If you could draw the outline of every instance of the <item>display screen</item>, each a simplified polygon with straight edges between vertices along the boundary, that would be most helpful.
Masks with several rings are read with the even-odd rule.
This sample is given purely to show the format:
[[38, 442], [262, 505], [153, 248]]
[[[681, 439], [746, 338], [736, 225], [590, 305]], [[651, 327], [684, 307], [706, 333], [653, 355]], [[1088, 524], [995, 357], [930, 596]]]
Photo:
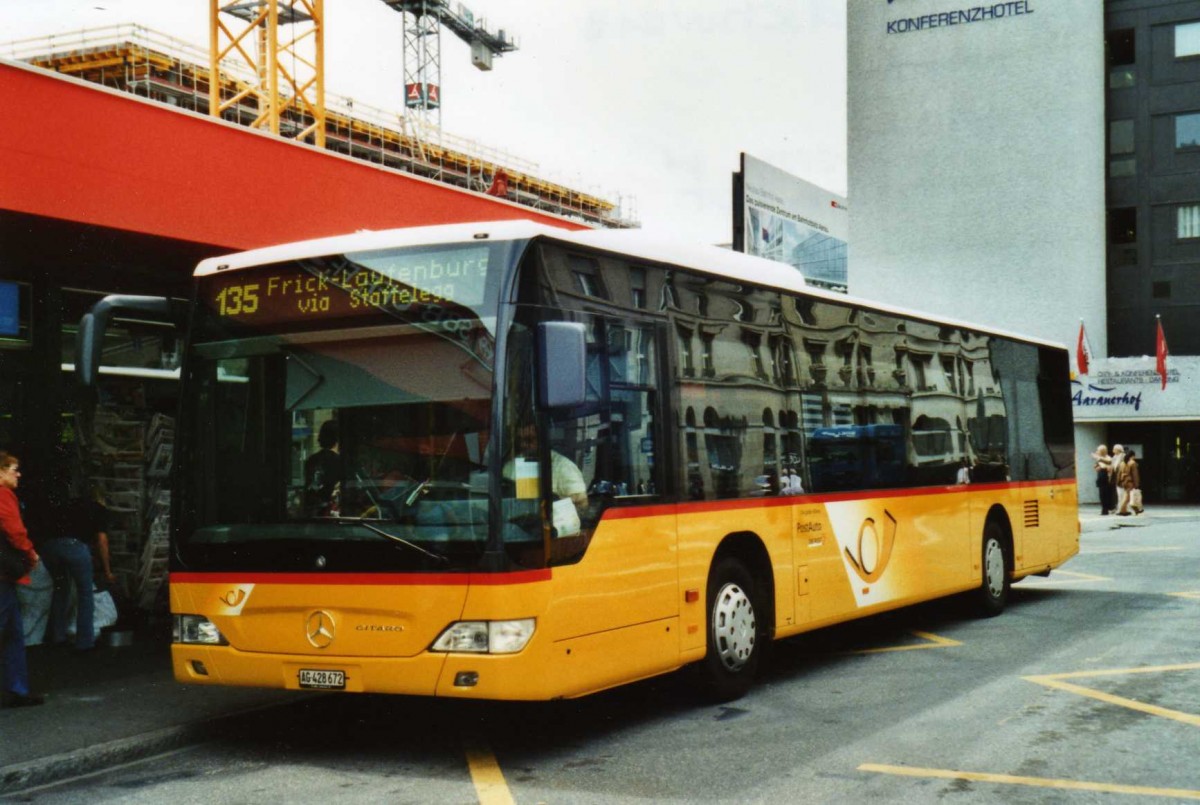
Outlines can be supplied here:
[[483, 245], [431, 250], [379, 250], [308, 259], [206, 277], [201, 281], [201, 303], [222, 320], [256, 326], [284, 324], [314, 320], [327, 321], [383, 314], [433, 323], [444, 319], [465, 317], [468, 308], [477, 310], [485, 301], [491, 249]]
[[17, 336], [20, 332], [20, 287], [14, 282], [0, 282], [0, 336]]

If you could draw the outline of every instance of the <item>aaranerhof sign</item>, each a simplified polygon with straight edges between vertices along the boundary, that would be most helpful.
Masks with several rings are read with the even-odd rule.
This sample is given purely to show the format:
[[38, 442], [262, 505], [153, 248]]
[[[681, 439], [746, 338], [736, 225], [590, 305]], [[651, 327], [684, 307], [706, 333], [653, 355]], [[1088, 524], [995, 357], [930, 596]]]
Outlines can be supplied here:
[[1169, 357], [1165, 388], [1153, 355], [1133, 358], [1113, 358], [1093, 360], [1086, 375], [1075, 375], [1072, 379], [1072, 399], [1074, 416], [1077, 421], [1108, 421], [1134, 419], [1195, 419], [1196, 380], [1200, 377], [1200, 357]]

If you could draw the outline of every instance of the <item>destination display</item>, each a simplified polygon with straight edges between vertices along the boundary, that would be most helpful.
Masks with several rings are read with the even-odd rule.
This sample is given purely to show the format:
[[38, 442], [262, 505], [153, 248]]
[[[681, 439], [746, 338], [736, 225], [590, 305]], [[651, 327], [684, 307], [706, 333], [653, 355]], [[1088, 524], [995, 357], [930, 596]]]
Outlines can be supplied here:
[[394, 250], [356, 253], [304, 260], [208, 277], [201, 286], [202, 302], [221, 319], [248, 325], [274, 325], [313, 320], [339, 319], [386, 313], [410, 320], [435, 321], [449, 317], [460, 318], [484, 302], [490, 250], [485, 246], [428, 251]]

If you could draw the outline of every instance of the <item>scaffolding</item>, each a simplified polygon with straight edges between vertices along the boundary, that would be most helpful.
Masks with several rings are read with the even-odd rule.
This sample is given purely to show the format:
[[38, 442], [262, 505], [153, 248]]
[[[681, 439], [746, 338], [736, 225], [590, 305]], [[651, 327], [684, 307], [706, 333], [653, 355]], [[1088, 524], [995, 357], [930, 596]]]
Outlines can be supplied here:
[[[489, 193], [527, 207], [594, 226], [624, 229], [637, 224], [624, 216], [616, 203], [538, 176], [538, 164], [420, 124], [408, 117], [354, 101], [350, 98], [326, 93], [323, 132], [325, 149], [468, 190]], [[132, 23], [0, 44], [0, 55], [38, 67], [203, 114], [209, 114], [210, 78], [209, 53], [177, 38]], [[220, 98], [252, 98], [260, 78], [237, 61], [225, 60], [218, 65]], [[290, 103], [279, 110], [280, 136], [294, 137], [318, 124], [305, 103]], [[257, 102], [227, 104], [220, 114], [222, 119], [247, 126], [261, 125], [261, 111]]]

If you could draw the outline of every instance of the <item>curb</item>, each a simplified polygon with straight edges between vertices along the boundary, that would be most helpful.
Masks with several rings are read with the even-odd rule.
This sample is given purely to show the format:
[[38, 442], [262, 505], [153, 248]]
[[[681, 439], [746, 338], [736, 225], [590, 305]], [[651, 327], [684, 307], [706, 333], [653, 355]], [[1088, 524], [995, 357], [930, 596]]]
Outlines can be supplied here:
[[262, 712], [295, 704], [293, 701], [267, 704], [194, 722], [160, 729], [46, 757], [0, 767], [0, 797], [20, 793], [29, 789], [57, 783], [70, 778], [98, 772], [180, 748], [207, 742]]

